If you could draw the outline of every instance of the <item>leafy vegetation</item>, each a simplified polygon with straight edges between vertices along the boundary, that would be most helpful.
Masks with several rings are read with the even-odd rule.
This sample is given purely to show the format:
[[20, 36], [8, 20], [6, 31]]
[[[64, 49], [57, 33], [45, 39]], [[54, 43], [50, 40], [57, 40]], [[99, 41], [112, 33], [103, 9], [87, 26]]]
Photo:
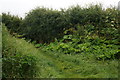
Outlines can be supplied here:
[[[52, 41], [54, 41], [55, 36], [56, 38], [60, 38], [62, 33], [63, 33], [63, 27], [64, 29], [67, 25], [67, 23], [65, 23], [65, 19], [63, 13], [56, 10], [52, 10], [44, 8], [37, 8], [33, 10], [28, 13], [24, 20], [23, 25], [24, 27], [25, 25], [23, 33], [25, 34], [26, 38], [37, 41], [39, 43], [48, 43]], [[57, 34], [54, 34], [55, 33]]]
[[28, 47], [29, 44], [25, 42], [25, 40], [20, 39], [22, 40], [20, 40], [16, 38], [11, 36], [8, 32], [5, 26], [1, 27], [3, 28], [3, 34], [2, 38], [3, 40], [2, 45], [3, 43], [2, 50], [3, 62], [2, 66], [4, 67], [2, 67], [3, 73], [3, 78], [7, 77], [8, 78], [15, 78], [26, 77], [24, 78], [33, 77], [35, 74], [36, 68], [37, 58], [34, 53], [34, 50], [30, 50], [32, 51], [29, 50], [34, 47], [30, 46], [32, 47]]
[[[118, 39], [112, 40], [108, 40], [104, 38], [99, 38], [97, 35], [95, 36], [96, 35], [88, 36], [91, 35], [92, 31], [91, 32], [85, 31], [83, 33], [83, 34], [79, 34], [79, 29], [82, 29], [80, 28], [79, 28], [80, 26], [78, 28], [78, 30], [76, 31], [74, 31], [73, 30], [74, 34], [64, 35], [63, 39], [62, 39], [59, 41], [56, 40], [54, 43], [51, 43], [43, 48], [46, 52], [46, 50], [55, 51], [61, 52], [65, 54], [82, 54], [80, 53], [89, 54], [93, 54], [95, 55], [97, 59], [115, 59], [117, 56], [119, 59], [118, 53], [119, 55], [119, 47], [118, 43], [119, 43]], [[85, 27], [89, 26], [93, 27], [95, 26], [88, 25]], [[67, 32], [71, 30], [68, 30], [64, 32], [67, 34], [66, 32]], [[86, 37], [81, 36], [83, 35], [87, 35]], [[40, 46], [41, 48], [41, 45]], [[85, 34], [84, 33], [85, 32]]]
[[119, 19], [120, 11], [115, 8], [111, 8], [103, 9], [101, 5], [90, 5], [89, 7], [83, 8], [77, 5], [69, 8], [65, 10], [66, 9], [61, 9], [60, 11], [51, 9], [43, 8], [39, 8], [39, 7], [32, 10], [26, 15], [24, 19], [19, 18], [19, 17], [4, 13], [2, 15], [3, 19], [2, 21], [5, 25], [2, 26], [3, 30], [2, 42], [3, 46], [2, 45], [3, 65], [3, 77], [8, 78], [118, 78], [118, 63], [120, 59], [119, 40], [119, 31], [120, 23]]
[[17, 16], [12, 15], [9, 13], [5, 14], [7, 13], [2, 13], [2, 23], [5, 23], [5, 27], [6, 25], [7, 27], [11, 33], [19, 33], [20, 31], [20, 27], [22, 23], [22, 18], [20, 18]]
[[[76, 28], [79, 23], [80, 26], [89, 25], [93, 25], [95, 30], [93, 31], [99, 36], [104, 36], [109, 38], [113, 37], [113, 33], [115, 34], [116, 31], [115, 30], [119, 28], [120, 23], [119, 19], [120, 11], [115, 8], [111, 8], [103, 9], [101, 5], [90, 5], [89, 7], [85, 8], [83, 8], [78, 5], [76, 6], [71, 7], [66, 10], [64, 9], [59, 10], [61, 11], [45, 8], [39, 8], [39, 7], [32, 10], [28, 13], [27, 14], [24, 19], [20, 18], [17, 16], [12, 15], [3, 13], [2, 16], [2, 21], [8, 28], [10, 30], [14, 33], [14, 32], [22, 35], [29, 40], [30, 38], [32, 42], [33, 41], [37, 41], [37, 43], [48, 43], [56, 41], [54, 40], [55, 38], [60, 39], [64, 36], [63, 32], [68, 29], [71, 28]], [[109, 35], [107, 31], [106, 33], [106, 30], [110, 32], [110, 34]], [[90, 29], [89, 26], [88, 29]], [[112, 31], [113, 29], [114, 31], [114, 32]], [[117, 37], [119, 36], [117, 35], [116, 35]], [[112, 32], [109, 31], [111, 30]]]
[[[77, 54], [65, 54], [58, 52], [49, 51], [45, 51], [40, 49], [36, 49], [31, 43], [29, 43], [22, 39], [15, 38], [8, 34], [8, 32], [4, 26], [3, 28], [3, 50], [3, 77], [6, 78], [117, 78], [118, 76], [118, 61], [114, 59], [110, 60], [100, 61], [95, 59], [95, 56], [92, 54], [85, 54], [81, 53], [81, 55]], [[41, 46], [43, 46], [42, 44]]]

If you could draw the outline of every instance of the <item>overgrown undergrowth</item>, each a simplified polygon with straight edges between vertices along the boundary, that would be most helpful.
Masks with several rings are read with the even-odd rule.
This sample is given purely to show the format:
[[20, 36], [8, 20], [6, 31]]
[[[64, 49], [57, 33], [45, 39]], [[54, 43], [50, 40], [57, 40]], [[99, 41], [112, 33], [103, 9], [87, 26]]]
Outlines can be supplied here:
[[2, 22], [6, 25], [4, 26], [3, 24], [2, 47], [2, 56], [3, 66], [2, 64], [3, 71], [2, 76], [3, 74], [3, 78], [118, 78], [118, 63], [120, 60], [120, 49], [119, 51], [120, 46], [119, 39], [119, 35], [120, 19], [118, 18], [120, 14], [119, 10], [115, 8], [111, 8], [103, 9], [101, 5], [92, 5], [88, 7], [84, 8], [83, 8], [78, 5], [74, 6], [67, 9], [61, 9], [61, 11], [44, 8], [36, 8], [32, 10], [28, 13], [27, 14], [24, 19], [20, 18], [17, 16], [12, 15], [4, 13], [2, 15]]
[[[82, 54], [84, 53], [78, 54], [62, 54], [65, 52], [53, 51], [47, 50], [48, 47], [42, 46], [41, 48], [37, 49], [35, 48], [33, 44], [29, 43], [22, 39], [20, 39], [13, 37], [8, 33], [7, 29], [3, 26], [3, 77], [6, 78], [118, 78], [118, 61], [117, 59], [105, 60], [96, 60], [96, 58], [94, 54], [88, 54], [90, 53]], [[66, 44], [68, 43], [63, 43]]]

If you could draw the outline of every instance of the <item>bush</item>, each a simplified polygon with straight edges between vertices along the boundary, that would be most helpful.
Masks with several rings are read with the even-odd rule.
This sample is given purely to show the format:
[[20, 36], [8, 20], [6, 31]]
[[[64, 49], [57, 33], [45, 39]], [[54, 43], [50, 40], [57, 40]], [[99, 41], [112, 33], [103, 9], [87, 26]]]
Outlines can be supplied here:
[[12, 33], [16, 32], [15, 33], [17, 32], [18, 33], [22, 32], [21, 31], [22, 18], [20, 18], [17, 16], [11, 15], [10, 13], [6, 14], [7, 13], [2, 13], [2, 23], [6, 24], [4, 25], [7, 26], [8, 30]]
[[31, 39], [33, 42], [34, 40], [40, 43], [48, 43], [55, 40], [53, 39], [56, 38], [60, 38], [62, 36], [63, 32], [63, 28], [67, 27], [66, 24], [65, 18], [62, 12], [56, 10], [52, 10], [45, 8], [37, 8], [33, 10], [28, 13], [24, 20], [24, 25], [22, 26], [25, 26], [23, 34], [24, 33], [26, 36], [26, 38]]

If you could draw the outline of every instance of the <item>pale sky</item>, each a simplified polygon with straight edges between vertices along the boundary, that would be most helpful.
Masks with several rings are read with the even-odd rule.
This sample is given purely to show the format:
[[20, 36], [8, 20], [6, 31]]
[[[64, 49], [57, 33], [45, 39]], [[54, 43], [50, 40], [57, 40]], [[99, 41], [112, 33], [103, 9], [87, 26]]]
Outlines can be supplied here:
[[0, 13], [3, 12], [9, 12], [14, 15], [17, 15], [23, 17], [25, 16], [25, 13], [27, 13], [32, 9], [36, 8], [37, 7], [42, 7], [42, 6], [44, 7], [56, 9], [65, 8], [67, 8], [73, 5], [76, 5], [77, 4], [83, 7], [87, 5], [92, 3], [94, 4], [98, 3], [102, 3], [103, 5], [103, 7], [109, 7], [110, 5], [115, 6], [117, 6], [119, 1], [120, 1], [120, 0], [0, 0]]

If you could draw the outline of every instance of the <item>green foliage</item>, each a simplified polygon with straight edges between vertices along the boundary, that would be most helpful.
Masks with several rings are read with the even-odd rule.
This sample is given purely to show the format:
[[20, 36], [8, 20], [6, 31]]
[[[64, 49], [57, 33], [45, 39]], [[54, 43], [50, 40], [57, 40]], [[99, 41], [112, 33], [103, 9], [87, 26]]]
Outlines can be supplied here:
[[[120, 23], [119, 25], [119, 20], [118, 18], [120, 14], [119, 13], [120, 11], [114, 8], [111, 8], [103, 9], [101, 5], [91, 5], [87, 8], [82, 8], [78, 5], [76, 6], [74, 6], [68, 9], [67, 8], [66, 14], [68, 21], [70, 24], [70, 26], [76, 28], [78, 24], [83, 26], [86, 25], [91, 25], [89, 24], [93, 25], [95, 30], [93, 31], [99, 36], [104, 36], [109, 37], [107, 38], [112, 37], [113, 39], [113, 36], [112, 35], [108, 35], [106, 36], [106, 33], [102, 34], [101, 35], [101, 30], [102, 32], [105, 27], [105, 29], [108, 28], [106, 29], [112, 28], [113, 30], [113, 28], [117, 30], [118, 30]], [[83, 32], [85, 31], [83, 30], [87, 28], [81, 28], [81, 32], [82, 30], [81, 34]], [[115, 31], [114, 32], [115, 34]]]
[[[56, 39], [54, 43], [50, 43], [50, 45], [46, 46], [45, 45], [45, 44], [40, 46], [40, 49], [36, 49], [34, 46], [22, 39], [18, 39], [14, 37], [11, 37], [11, 34], [10, 36], [4, 27], [3, 28], [3, 69], [3, 73], [2, 73], [4, 78], [118, 78], [118, 61], [116, 60], [111, 60], [99, 61], [95, 59], [95, 55], [93, 54], [88, 53], [84, 54], [85, 53], [71, 54], [63, 54], [63, 53], [65, 50], [62, 52], [61, 51], [59, 52], [57, 51], [63, 48], [67, 49], [71, 47], [72, 48], [71, 44], [75, 43], [76, 40], [72, 38], [74, 35], [70, 38], [68, 39], [73, 39], [73, 42], [61, 42], [64, 40], [59, 41]], [[79, 47], [82, 49], [87, 49], [83, 47], [90, 46], [91, 46], [90, 42], [86, 43], [79, 44]], [[52, 47], [50, 48], [54, 50], [53, 51], [47, 50], [47, 48], [50, 49], [49, 47]], [[41, 51], [41, 50], [44, 46], [44, 51]], [[112, 45], [111, 46], [107, 46], [113, 48]], [[33, 44], [36, 43], [34, 40]], [[94, 47], [97, 45], [96, 43]], [[59, 48], [58, 49], [58, 50], [55, 49]], [[107, 43], [110, 41], [106, 42]], [[65, 39], [67, 39], [66, 37]], [[60, 44], [60, 48], [59, 46]], [[78, 46], [77, 44], [76, 46]], [[37, 62], [36, 60], [37, 58]], [[82, 47], [84, 48], [81, 48]]]
[[31, 78], [35, 76], [36, 74], [36, 63], [38, 58], [33, 54], [34, 52], [33, 50], [33, 52], [28, 49], [30, 48], [26, 46], [28, 45], [23, 41], [25, 40], [21, 40], [21, 41], [16, 38], [11, 36], [4, 25], [3, 26], [3, 32], [2, 39], [3, 41], [2, 46], [3, 44], [2, 49], [2, 57], [3, 55], [2, 61], [3, 65], [2, 63], [2, 72], [3, 78]]
[[[111, 39], [115, 37], [115, 35], [117, 38], [118, 37], [118, 33], [117, 32], [117, 36], [116, 35], [116, 33], [115, 32], [113, 37], [113, 30], [111, 33], [110, 31], [114, 28], [114, 33], [116, 29], [117, 30], [118, 30], [120, 23], [119, 19], [120, 11], [115, 8], [111, 7], [111, 8], [104, 9], [103, 10], [102, 5], [98, 4], [96, 5], [91, 5], [85, 8], [80, 7], [79, 5], [75, 6], [73, 6], [65, 10], [66, 9], [61, 9], [60, 11], [46, 8], [39, 8], [39, 7], [32, 10], [28, 13], [27, 14], [23, 20], [20, 18], [16, 16], [13, 16], [8, 13], [8, 14], [3, 13], [2, 15], [3, 19], [2, 21], [8, 28], [10, 30], [15, 33], [21, 34], [29, 40], [29, 39], [32, 41], [37, 41], [37, 43], [48, 43], [56, 41], [54, 40], [55, 38], [60, 39], [62, 38], [64, 34], [62, 33], [66, 30], [70, 28], [77, 28], [78, 25], [82, 26], [87, 25], [93, 25], [94, 27], [94, 33], [99, 36], [104, 36], [109, 38], [107, 39]], [[79, 27], [82, 29], [79, 29], [82, 34], [83, 34], [87, 33], [83, 31], [91, 31], [92, 27], [92, 26], [87, 27], [89, 28], [82, 27]], [[106, 31], [106, 28], [108, 32], [108, 28], [110, 33], [109, 35]], [[90, 28], [91, 27], [91, 30]]]
[[10, 13], [6, 14], [7, 13], [2, 13], [2, 23], [6, 24], [5, 25], [6, 27], [7, 25], [7, 27], [11, 33], [15, 32], [20, 33], [22, 21], [22, 18], [20, 18], [17, 16], [11, 15]]
[[36, 63], [35, 62], [37, 61], [34, 56], [30, 55], [25, 55], [17, 54], [14, 56], [4, 57], [2, 61], [3, 61], [3, 65], [2, 63], [3, 67], [3, 77], [6, 78], [31, 78], [35, 76], [36, 72], [35, 71], [35, 67]]
[[37, 8], [33, 10], [28, 13], [24, 20], [24, 25], [22, 26], [26, 25], [25, 26], [24, 32], [27, 38], [34, 40], [40, 43], [46, 42], [47, 43], [52, 42], [50, 41], [54, 41], [55, 36], [56, 38], [60, 38], [63, 33], [63, 28], [67, 27], [66, 26], [66, 25], [63, 13], [56, 10], [52, 10], [44, 8]]
[[[72, 34], [64, 35], [63, 39], [59, 41], [53, 42], [55, 43], [50, 43], [48, 46], [44, 47], [44, 50], [48, 50], [61, 52], [65, 54], [73, 54], [73, 53], [77, 54], [75, 53], [80, 54], [82, 53], [87, 54], [93, 54], [95, 55], [97, 59], [115, 59], [115, 55], [117, 55], [119, 51], [118, 47], [119, 48], [120, 47], [116, 44], [118, 43], [118, 39], [112, 40], [110, 40], [103, 38], [93, 35], [90, 34], [93, 34], [94, 26], [91, 25], [91, 28], [90, 25], [86, 25], [85, 27], [84, 25], [84, 28], [88, 28], [89, 26], [89, 29], [84, 29], [84, 32], [81, 33], [79, 29], [82, 29], [80, 28], [79, 27], [81, 26], [78, 26], [78, 29], [79, 30], [74, 31], [74, 33]], [[67, 33], [67, 31], [70, 31], [68, 30], [64, 32]], [[113, 33], [115, 32], [117, 31], [113, 31]]]
[[95, 25], [95, 26], [99, 25], [101, 20], [102, 20], [102, 15], [104, 15], [103, 12], [104, 14], [104, 10], [103, 10], [101, 5], [91, 5], [87, 8], [82, 8], [78, 5], [76, 6], [74, 6], [70, 8], [66, 11], [67, 16], [68, 15], [70, 23], [72, 23], [74, 25], [78, 24], [78, 23], [82, 25], [89, 24]]
[[[101, 5], [91, 5], [87, 8], [83, 8], [78, 5], [68, 8], [67, 10], [61, 9], [61, 11], [44, 8], [36, 8], [30, 11], [27, 15], [23, 20], [16, 16], [12, 16], [8, 14], [3, 13], [3, 21], [7, 27], [10, 32], [12, 32], [11, 36], [3, 25], [3, 51], [2, 49], [3, 55], [3, 77], [11, 78], [32, 78], [68, 78], [117, 78], [118, 76], [118, 59], [120, 58], [119, 49], [119, 29], [120, 23], [119, 19], [120, 11], [114, 8], [111, 8], [103, 9]], [[27, 38], [28, 42], [27, 42], [23, 39]], [[17, 39], [23, 37], [23, 34], [25, 38], [19, 39]]]

